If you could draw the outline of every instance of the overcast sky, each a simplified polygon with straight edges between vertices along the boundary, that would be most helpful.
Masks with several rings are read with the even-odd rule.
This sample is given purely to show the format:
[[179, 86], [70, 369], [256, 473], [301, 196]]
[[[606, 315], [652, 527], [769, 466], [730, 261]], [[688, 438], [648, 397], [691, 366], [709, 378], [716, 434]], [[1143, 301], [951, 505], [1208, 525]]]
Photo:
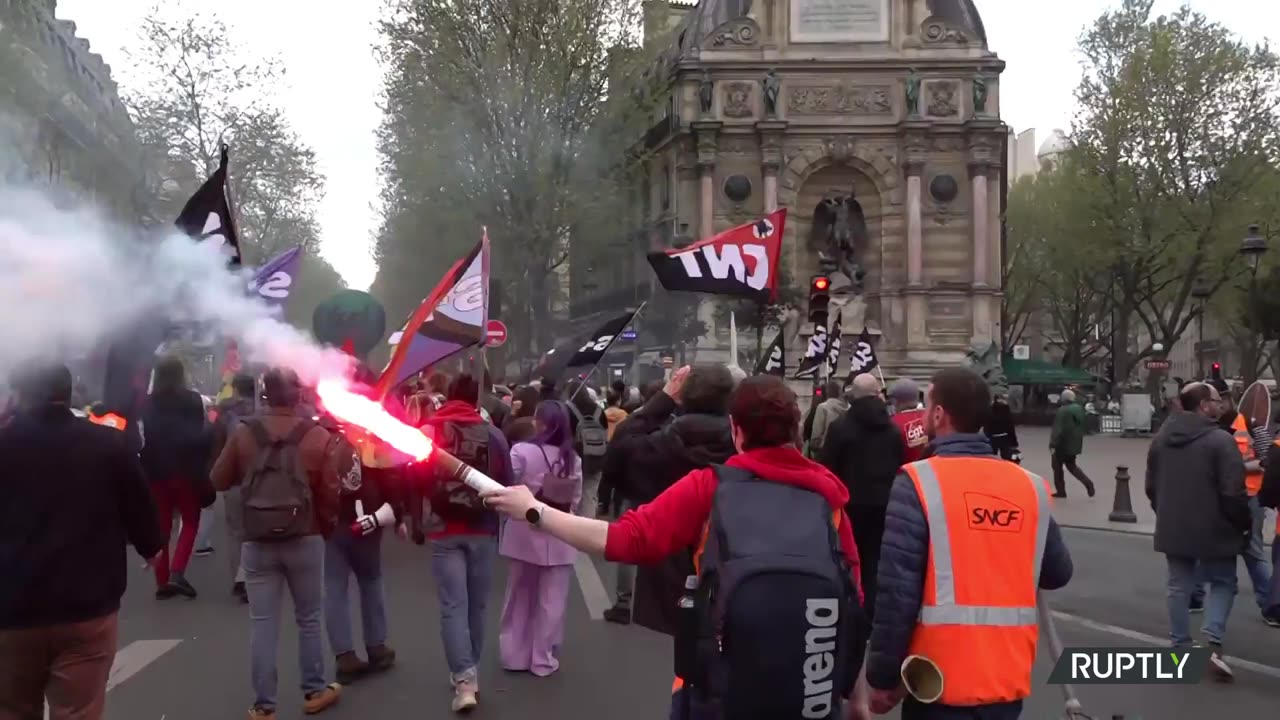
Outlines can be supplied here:
[[[321, 4], [311, 0], [220, 0], [214, 7], [244, 46], [265, 55], [277, 55], [287, 67], [287, 87], [280, 99], [297, 131], [316, 151], [326, 182], [326, 197], [320, 213], [323, 253], [353, 288], [365, 288], [372, 282], [376, 269], [370, 251], [377, 224], [378, 178], [374, 131], [378, 124], [379, 68], [370, 48], [378, 41], [375, 24], [381, 13], [382, 0], [354, 0]], [[1055, 128], [1068, 129], [1073, 109], [1072, 93], [1080, 77], [1075, 42], [1082, 29], [1106, 8], [1118, 5], [1121, 0], [975, 0], [988, 30], [990, 45], [1008, 65], [1001, 80], [1002, 118], [1016, 129], [1036, 128], [1039, 143]], [[123, 63], [119, 48], [132, 41], [139, 19], [155, 0], [59, 0], [58, 16], [77, 22], [80, 33], [110, 64]], [[1194, 0], [1191, 5], [1254, 42], [1280, 32], [1280, 4], [1261, 0]], [[1183, 4], [1177, 0], [1156, 0], [1157, 11], [1170, 11]]]

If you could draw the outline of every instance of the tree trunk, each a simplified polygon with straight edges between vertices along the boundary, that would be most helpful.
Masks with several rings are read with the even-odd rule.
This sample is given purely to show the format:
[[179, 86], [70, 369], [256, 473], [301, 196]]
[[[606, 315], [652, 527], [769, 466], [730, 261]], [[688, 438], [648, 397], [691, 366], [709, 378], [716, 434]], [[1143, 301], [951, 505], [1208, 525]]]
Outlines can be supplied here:
[[540, 268], [531, 272], [529, 280], [530, 285], [531, 335], [534, 346], [538, 352], [546, 352], [542, 348], [550, 348], [554, 345], [550, 325], [550, 302], [548, 288], [549, 273], [540, 270]]
[[1132, 370], [1132, 361], [1129, 350], [1129, 340], [1131, 327], [1132, 313], [1127, 307], [1116, 308], [1113, 332], [1113, 365], [1115, 376], [1115, 385], [1112, 389], [1112, 395], [1116, 394], [1128, 383]]

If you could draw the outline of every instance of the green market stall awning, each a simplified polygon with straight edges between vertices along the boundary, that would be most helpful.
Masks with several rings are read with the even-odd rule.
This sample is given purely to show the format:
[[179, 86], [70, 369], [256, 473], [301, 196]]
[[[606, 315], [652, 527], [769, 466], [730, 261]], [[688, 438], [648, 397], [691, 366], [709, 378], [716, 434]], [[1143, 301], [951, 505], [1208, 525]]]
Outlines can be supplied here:
[[1011, 385], [1035, 385], [1039, 384], [1052, 385], [1094, 385], [1098, 379], [1085, 370], [1070, 368], [1050, 362], [1035, 359], [1019, 360], [1006, 356], [1002, 361], [1003, 368], [1007, 381]]

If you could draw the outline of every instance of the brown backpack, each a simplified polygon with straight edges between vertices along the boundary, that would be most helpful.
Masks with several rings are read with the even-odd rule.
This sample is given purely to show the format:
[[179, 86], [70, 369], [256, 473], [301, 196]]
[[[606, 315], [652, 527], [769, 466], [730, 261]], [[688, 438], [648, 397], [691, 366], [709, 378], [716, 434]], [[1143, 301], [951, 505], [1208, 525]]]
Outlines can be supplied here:
[[260, 418], [243, 421], [253, 434], [258, 447], [257, 456], [242, 486], [244, 540], [254, 542], [274, 542], [294, 539], [314, 534], [315, 525], [312, 488], [301, 455], [300, 446], [303, 439], [317, 425], [310, 421], [301, 421], [287, 436], [273, 440]]

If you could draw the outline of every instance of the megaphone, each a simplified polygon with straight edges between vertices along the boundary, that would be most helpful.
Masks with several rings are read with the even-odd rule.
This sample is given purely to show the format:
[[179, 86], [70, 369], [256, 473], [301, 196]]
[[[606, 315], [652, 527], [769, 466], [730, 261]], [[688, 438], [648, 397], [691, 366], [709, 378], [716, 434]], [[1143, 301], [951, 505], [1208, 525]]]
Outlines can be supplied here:
[[[395, 514], [393, 508], [388, 504], [384, 503], [373, 515], [359, 515], [351, 527], [352, 533], [358, 536], [363, 536], [371, 534], [378, 528], [392, 526], [395, 522]], [[357, 508], [358, 513], [363, 508]]]
[[901, 667], [900, 673], [905, 689], [918, 701], [925, 704], [934, 703], [942, 696], [944, 685], [944, 677], [939, 667], [932, 661], [925, 657], [917, 655], [911, 655], [906, 658]]

